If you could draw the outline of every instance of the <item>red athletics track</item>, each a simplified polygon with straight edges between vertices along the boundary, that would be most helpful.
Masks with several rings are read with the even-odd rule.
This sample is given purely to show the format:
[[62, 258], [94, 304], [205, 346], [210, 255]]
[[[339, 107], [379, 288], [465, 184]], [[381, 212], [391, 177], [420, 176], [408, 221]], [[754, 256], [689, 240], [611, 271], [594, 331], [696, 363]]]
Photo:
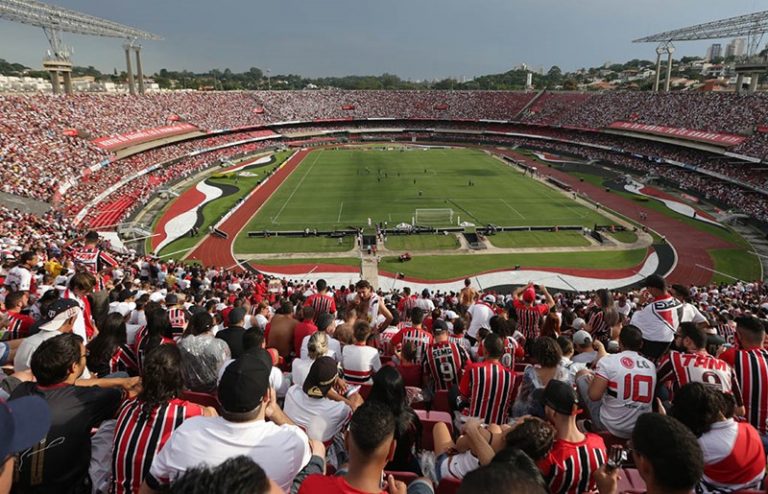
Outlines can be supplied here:
[[[198, 260], [205, 265], [230, 268], [236, 265], [237, 261], [233, 255], [233, 244], [236, 237], [249, 221], [285, 180], [298, 166], [310, 150], [301, 150], [281, 166], [274, 174], [270, 176], [268, 181], [260, 186], [219, 228], [228, 234], [228, 240], [211, 235], [207, 235], [203, 241], [186, 258]], [[242, 270], [241, 266], [237, 265], [236, 270]]]
[[665, 237], [677, 252], [677, 264], [667, 280], [674, 283], [704, 285], [712, 279], [712, 272], [695, 266], [699, 264], [713, 270], [714, 264], [707, 251], [711, 249], [734, 248], [738, 246], [705, 232], [701, 231], [650, 208], [612, 192], [606, 192], [605, 189], [586, 182], [580, 182], [576, 177], [552, 168], [542, 169], [541, 164], [524, 155], [511, 151], [487, 149], [492, 152], [506, 155], [532, 166], [536, 166], [543, 174], [553, 177], [572, 186], [576, 191], [586, 194], [589, 198], [634, 220], [640, 222], [640, 211], [647, 213], [647, 219], [641, 222]]

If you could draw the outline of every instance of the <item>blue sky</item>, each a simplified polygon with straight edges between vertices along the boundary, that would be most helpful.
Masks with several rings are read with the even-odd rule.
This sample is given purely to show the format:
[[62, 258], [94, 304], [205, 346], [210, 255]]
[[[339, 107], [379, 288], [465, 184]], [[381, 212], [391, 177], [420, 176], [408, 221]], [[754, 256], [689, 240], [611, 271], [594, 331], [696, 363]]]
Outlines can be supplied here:
[[[253, 66], [279, 73], [297, 73], [309, 76], [394, 73], [414, 80], [478, 75], [502, 72], [523, 62], [535, 67], [558, 65], [566, 71], [636, 58], [654, 58], [654, 45], [630, 43], [632, 39], [665, 30], [761, 10], [768, 10], [768, 0], [384, 0], [278, 0], [270, 3], [258, 0], [55, 0], [55, 4], [136, 27], [162, 35], [165, 41], [145, 43], [143, 57], [145, 72], [151, 73], [162, 68], [202, 71], [217, 67], [241, 71]], [[48, 45], [41, 29], [0, 20], [0, 58], [38, 68]], [[78, 65], [92, 65], [103, 71], [123, 70], [124, 59], [120, 40], [87, 37], [65, 34], [65, 42], [74, 48], [73, 61]], [[677, 55], [704, 55], [709, 42], [678, 43]]]

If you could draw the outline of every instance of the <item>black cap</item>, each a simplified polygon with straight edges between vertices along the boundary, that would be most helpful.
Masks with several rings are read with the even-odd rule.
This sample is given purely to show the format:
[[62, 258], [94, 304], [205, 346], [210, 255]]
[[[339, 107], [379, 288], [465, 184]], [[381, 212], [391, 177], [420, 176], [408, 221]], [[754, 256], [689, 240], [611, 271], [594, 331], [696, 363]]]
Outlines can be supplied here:
[[666, 290], [667, 286], [666, 281], [663, 277], [657, 274], [652, 274], [645, 279], [643, 285], [644, 287], [653, 288], [660, 290]]
[[448, 326], [446, 322], [441, 319], [437, 319], [433, 321], [432, 328], [433, 333], [436, 334], [441, 333], [448, 330]]
[[259, 353], [247, 353], [228, 365], [223, 373], [218, 385], [218, 396], [220, 404], [225, 411], [233, 413], [243, 413], [253, 411], [262, 403], [263, 399], [269, 388], [269, 378], [272, 366]]
[[570, 415], [577, 413], [578, 399], [575, 390], [570, 384], [558, 380], [552, 379], [548, 384], [544, 390], [541, 399], [542, 404], [551, 408], [561, 415]]
[[324, 356], [316, 359], [312, 365], [303, 384], [303, 391], [309, 396], [313, 398], [322, 398], [326, 396], [338, 376], [338, 363], [331, 357]]
[[326, 312], [321, 314], [317, 318], [317, 328], [320, 330], [324, 330], [330, 326], [334, 322], [334, 318], [331, 314]]
[[229, 312], [228, 319], [229, 325], [231, 326], [235, 324], [243, 322], [246, 314], [246, 310], [242, 307], [236, 307]]
[[178, 303], [178, 299], [177, 295], [173, 293], [170, 293], [166, 295], [165, 300], [165, 304], [168, 305], [175, 305]]
[[135, 297], [138, 291], [134, 291], [129, 289], [124, 289], [119, 292], [118, 296], [118, 300], [119, 302], [123, 302], [130, 298]]

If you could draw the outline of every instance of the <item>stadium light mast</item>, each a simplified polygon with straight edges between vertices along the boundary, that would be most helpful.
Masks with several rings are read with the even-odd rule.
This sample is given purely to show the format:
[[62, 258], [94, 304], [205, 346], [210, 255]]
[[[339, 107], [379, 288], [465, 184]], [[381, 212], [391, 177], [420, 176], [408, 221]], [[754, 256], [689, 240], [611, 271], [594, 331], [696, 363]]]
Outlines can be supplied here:
[[[768, 11], [762, 11], [714, 21], [660, 33], [633, 40], [634, 43], [661, 43], [657, 49], [657, 81], [654, 87], [655, 92], [659, 90], [658, 78], [660, 70], [660, 58], [663, 53], [668, 53], [668, 60], [670, 64], [667, 69], [668, 81], [671, 74], [671, 66], [672, 54], [667, 50], [673, 41], [686, 41], [729, 38], [747, 36], [747, 57], [742, 63], [736, 65], [737, 79], [737, 91], [741, 91], [741, 83], [745, 74], [751, 76], [750, 92], [757, 89], [759, 75], [768, 72], [768, 61], [758, 59], [759, 46], [764, 36], [768, 31]], [[660, 48], [665, 50], [660, 53]], [[668, 89], [668, 83], [664, 85]]]
[[[152, 40], [162, 40], [159, 36], [125, 25], [86, 14], [32, 0], [0, 0], [0, 19], [27, 24], [42, 28], [50, 45], [50, 49], [43, 61], [43, 68], [49, 72], [54, 93], [60, 93], [59, 74], [63, 76], [65, 94], [72, 94], [71, 73], [72, 69], [71, 48], [64, 45], [62, 37], [63, 32], [94, 36], [128, 39], [128, 45], [135, 50], [139, 75], [139, 91], [143, 94], [144, 85], [139, 52], [140, 46], [136, 45], [137, 39]], [[133, 79], [130, 64], [130, 50], [126, 48], [129, 79]], [[128, 81], [131, 94], [136, 93], [131, 80]]]

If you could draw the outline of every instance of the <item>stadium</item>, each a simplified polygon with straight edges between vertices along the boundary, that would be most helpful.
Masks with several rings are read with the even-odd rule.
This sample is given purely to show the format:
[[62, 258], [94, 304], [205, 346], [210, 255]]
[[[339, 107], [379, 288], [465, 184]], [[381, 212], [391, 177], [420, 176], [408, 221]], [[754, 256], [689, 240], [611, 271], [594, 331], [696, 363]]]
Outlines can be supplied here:
[[[0, 0], [0, 19], [42, 27], [52, 48], [44, 62], [52, 92], [0, 92], [0, 299], [0, 360], [6, 377], [0, 382], [0, 492], [200, 492], [337, 492], [466, 494], [484, 492], [764, 492], [768, 435], [768, 287], [768, 95], [759, 90], [759, 76], [768, 71], [765, 53], [735, 63], [733, 91], [670, 91], [674, 42], [761, 34], [768, 29], [765, 11], [637, 39], [658, 44], [653, 90], [574, 91], [548, 87], [519, 90], [451, 89], [271, 89], [245, 90], [147, 90], [138, 40], [159, 41], [159, 36], [107, 20], [29, 0]], [[125, 94], [73, 91], [71, 51], [62, 45], [61, 32], [127, 40]]]

